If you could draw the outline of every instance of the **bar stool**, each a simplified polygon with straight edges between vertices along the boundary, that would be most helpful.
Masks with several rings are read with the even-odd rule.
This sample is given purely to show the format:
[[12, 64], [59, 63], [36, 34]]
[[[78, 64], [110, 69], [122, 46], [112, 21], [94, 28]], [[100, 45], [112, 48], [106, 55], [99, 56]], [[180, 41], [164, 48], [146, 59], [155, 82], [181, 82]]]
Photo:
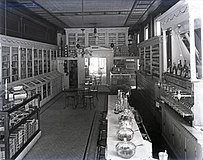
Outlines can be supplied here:
[[90, 91], [94, 97], [96, 97], [98, 101], [98, 85], [93, 85], [90, 90]]
[[99, 135], [99, 138], [97, 142], [97, 159], [100, 160], [101, 158], [105, 159], [105, 151], [107, 143], [106, 140], [107, 142], [107, 131], [101, 131]]
[[66, 94], [65, 99], [65, 104], [64, 108], [69, 107], [67, 106], [72, 106], [72, 107], [74, 110], [77, 106], [75, 100], [75, 95], [69, 94], [71, 95]]
[[83, 91], [84, 93], [84, 88], [77, 88], [76, 101], [77, 105], [76, 103], [77, 107], [81, 104], [83, 107], [84, 103], [84, 98]]
[[93, 106], [94, 108], [94, 105], [93, 96], [92, 96], [89, 88], [85, 88], [84, 93], [84, 108], [86, 108], [89, 104], [90, 108], [91, 110]]

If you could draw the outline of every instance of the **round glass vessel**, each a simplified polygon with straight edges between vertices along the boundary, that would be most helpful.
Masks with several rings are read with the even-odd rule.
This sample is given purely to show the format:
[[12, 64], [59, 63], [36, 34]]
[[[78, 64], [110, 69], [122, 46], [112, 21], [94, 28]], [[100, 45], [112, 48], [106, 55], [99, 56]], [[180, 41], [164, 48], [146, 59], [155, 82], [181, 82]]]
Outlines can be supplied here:
[[126, 139], [125, 137], [124, 141], [118, 142], [116, 146], [116, 148], [118, 156], [122, 157], [123, 158], [128, 159], [130, 158], [135, 154], [136, 148], [135, 144], [131, 142], [126, 140]]
[[125, 137], [127, 141], [131, 141], [129, 140], [133, 139], [133, 137], [134, 133], [132, 129], [124, 127], [122, 128], [120, 128], [117, 133], [117, 136], [119, 140], [124, 140]]

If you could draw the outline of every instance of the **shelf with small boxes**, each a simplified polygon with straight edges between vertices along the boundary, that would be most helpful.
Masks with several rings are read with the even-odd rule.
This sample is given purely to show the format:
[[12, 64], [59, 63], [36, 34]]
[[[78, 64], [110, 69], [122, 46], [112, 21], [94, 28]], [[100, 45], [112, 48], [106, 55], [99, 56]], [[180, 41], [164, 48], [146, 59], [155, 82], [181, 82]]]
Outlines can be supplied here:
[[2, 82], [5, 83], [6, 79], [9, 84], [10, 80], [10, 48], [6, 46], [2, 46], [2, 58], [1, 56], [2, 60]]
[[26, 48], [22, 48], [20, 49], [21, 53], [21, 57], [20, 61], [21, 67], [21, 79], [25, 79], [26, 77], [26, 72], [27, 74], [26, 69], [27, 64], [26, 61], [26, 54], [27, 50], [26, 52], [27, 49]]
[[17, 81], [19, 79], [18, 72], [19, 68], [18, 63], [19, 58], [17, 57], [19, 57], [18, 54], [18, 47], [12, 47], [12, 59], [11, 57], [12, 61], [12, 65], [11, 63], [12, 71], [12, 81]]
[[32, 77], [32, 49], [27, 49], [27, 65], [28, 73], [28, 77]]
[[1, 97], [2, 102], [2, 106], [0, 110], [0, 157], [1, 160], [18, 159], [22, 159], [29, 150], [26, 148], [31, 148], [39, 137], [40, 137], [41, 133], [40, 128], [40, 120], [39, 116], [40, 106], [40, 96], [39, 94], [35, 94], [34, 96], [28, 98], [28, 97], [24, 91], [23, 86], [17, 86], [12, 88], [12, 95], [11, 93], [7, 96], [4, 95], [9, 92], [6, 92]]

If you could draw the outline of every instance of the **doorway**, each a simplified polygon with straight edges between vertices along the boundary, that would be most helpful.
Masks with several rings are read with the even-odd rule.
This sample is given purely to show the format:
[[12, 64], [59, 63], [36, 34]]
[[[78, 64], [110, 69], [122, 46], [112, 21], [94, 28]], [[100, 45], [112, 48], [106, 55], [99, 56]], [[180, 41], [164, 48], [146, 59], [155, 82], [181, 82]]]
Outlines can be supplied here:
[[88, 74], [88, 76], [92, 77], [96, 77], [100, 82], [98, 83], [102, 84], [106, 84], [106, 79], [107, 75], [106, 70], [106, 58], [92, 57], [90, 58], [86, 58], [85, 61], [85, 65], [88, 71], [84, 72], [87, 74]]
[[69, 88], [78, 88], [78, 69], [77, 60], [69, 60]]

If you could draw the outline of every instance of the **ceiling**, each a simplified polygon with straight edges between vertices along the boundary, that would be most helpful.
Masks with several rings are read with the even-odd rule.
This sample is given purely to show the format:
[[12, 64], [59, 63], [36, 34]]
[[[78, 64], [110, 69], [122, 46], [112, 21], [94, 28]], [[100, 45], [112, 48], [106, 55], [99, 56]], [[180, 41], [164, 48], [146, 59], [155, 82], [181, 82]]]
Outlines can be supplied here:
[[25, 7], [34, 13], [50, 22], [59, 28], [73, 28], [109, 27], [129, 27], [144, 20], [149, 13], [153, 11], [159, 7], [164, 0], [14, 0], [11, 2], [16, 2]]

